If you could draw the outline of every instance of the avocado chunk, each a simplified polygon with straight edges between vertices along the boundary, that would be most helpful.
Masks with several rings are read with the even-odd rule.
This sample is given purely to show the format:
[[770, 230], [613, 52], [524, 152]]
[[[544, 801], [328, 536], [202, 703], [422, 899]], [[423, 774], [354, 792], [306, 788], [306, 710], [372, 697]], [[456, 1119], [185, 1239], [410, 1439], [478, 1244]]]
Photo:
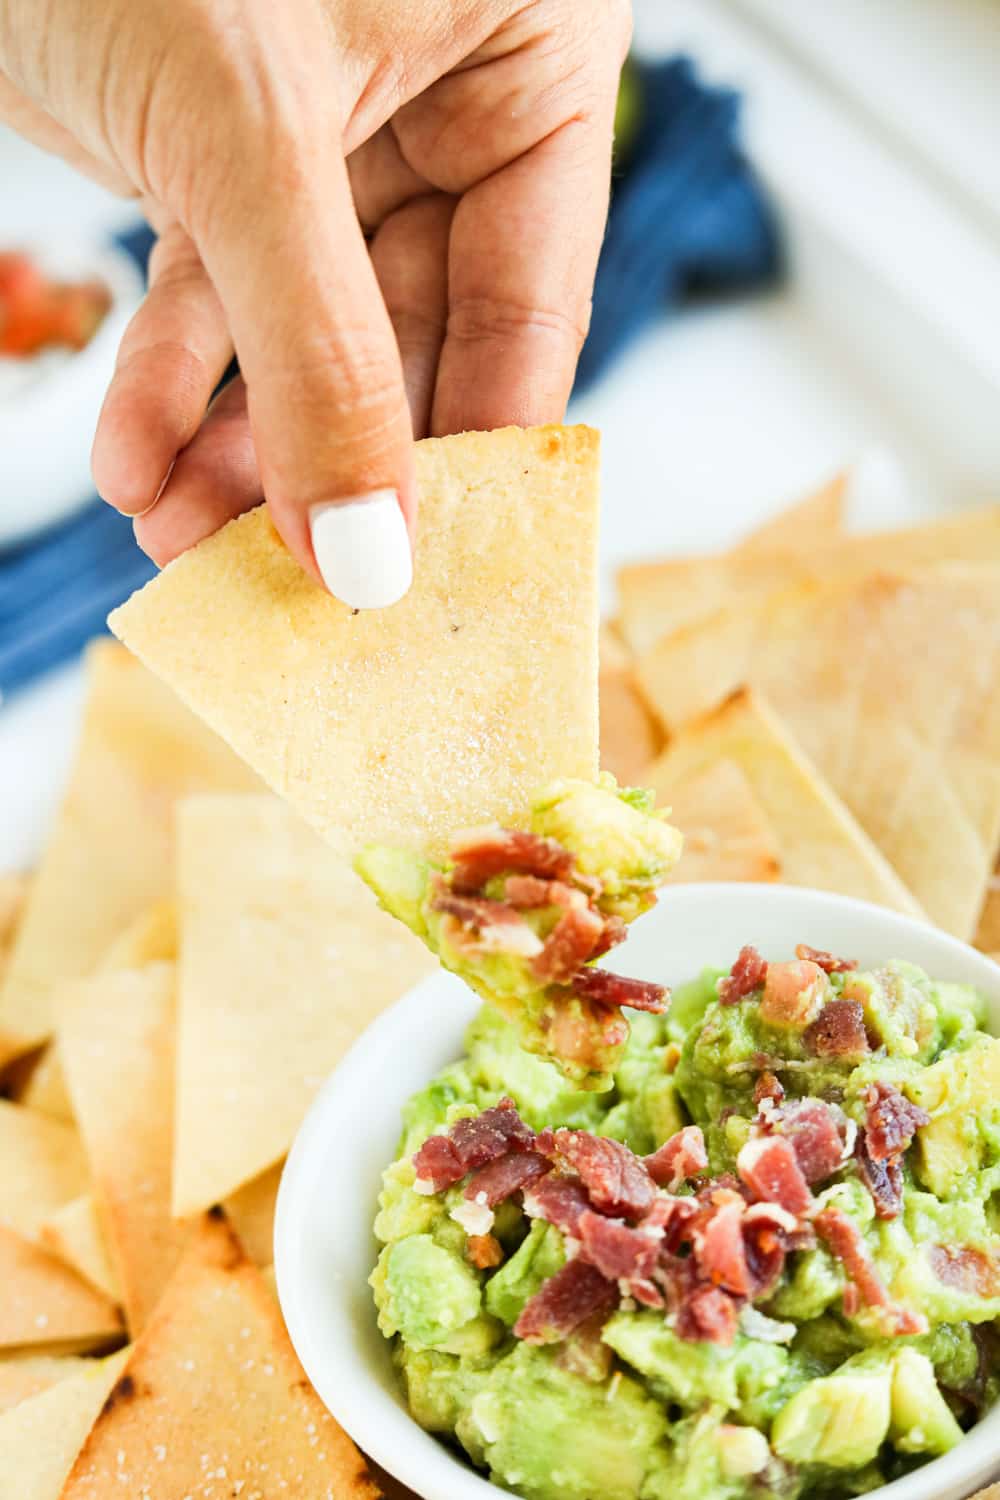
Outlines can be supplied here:
[[371, 845], [359, 852], [354, 861], [356, 871], [375, 894], [383, 908], [407, 926], [419, 937], [426, 937], [426, 923], [422, 912], [431, 868], [428, 861], [409, 851], [391, 847]]
[[859, 1468], [874, 1460], [889, 1432], [891, 1413], [892, 1363], [887, 1358], [873, 1360], [868, 1352], [851, 1358], [832, 1375], [812, 1381], [797, 1391], [777, 1415], [772, 1430], [772, 1448], [781, 1458], [796, 1464], [814, 1464], [846, 1469]]
[[541, 1220], [536, 1220], [518, 1249], [489, 1280], [484, 1294], [487, 1310], [510, 1328], [515, 1324], [525, 1304], [539, 1289], [543, 1282], [559, 1271], [566, 1260], [562, 1237], [554, 1227]]
[[948, 1198], [967, 1183], [971, 1173], [978, 1171], [992, 1161], [991, 1142], [1000, 1127], [1000, 1038], [984, 1038], [965, 1051], [949, 1054], [905, 1082], [904, 1091], [910, 1099], [931, 1115], [930, 1123], [916, 1131], [917, 1150], [916, 1171], [922, 1182], [939, 1198]]
[[479, 1316], [481, 1305], [481, 1292], [477, 1277], [458, 1257], [442, 1247], [428, 1234], [415, 1234], [393, 1243], [383, 1252], [385, 1301], [380, 1311], [380, 1325], [387, 1323], [409, 1343], [423, 1347], [444, 1347], [454, 1340], [455, 1335]]
[[912, 1347], [902, 1347], [894, 1356], [892, 1373], [890, 1439], [900, 1452], [945, 1454], [961, 1440], [963, 1432], [938, 1388], [934, 1368], [929, 1358]]

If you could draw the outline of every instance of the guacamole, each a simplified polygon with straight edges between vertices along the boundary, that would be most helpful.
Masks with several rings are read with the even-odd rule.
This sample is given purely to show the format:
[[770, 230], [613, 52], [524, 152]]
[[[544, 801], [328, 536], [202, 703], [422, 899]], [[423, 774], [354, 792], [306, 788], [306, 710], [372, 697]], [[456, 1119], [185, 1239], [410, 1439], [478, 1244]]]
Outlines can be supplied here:
[[515, 1022], [523, 1048], [551, 1058], [579, 1090], [608, 1090], [629, 1033], [621, 1006], [657, 1013], [666, 1007], [664, 987], [618, 976], [593, 964], [624, 939], [628, 923], [649, 908], [680, 855], [682, 837], [655, 808], [652, 792], [620, 786], [606, 773], [595, 783], [565, 779], [542, 790], [533, 800], [524, 828], [483, 827], [454, 836], [447, 860], [435, 862], [408, 851], [376, 845], [362, 851], [355, 867], [385, 907], [423, 939], [444, 965]]
[[370, 1284], [413, 1416], [504, 1487], [531, 1500], [729, 1500], [860, 1495], [949, 1450], [998, 1395], [1000, 1291], [1000, 1042], [985, 1034], [983, 998], [895, 959], [871, 971], [802, 946], [787, 962], [768, 962], [746, 947], [727, 972], [709, 971], [677, 991], [669, 1014], [636, 1014], [609, 1091], [575, 1090], [552, 1062], [522, 1050], [520, 1029], [486, 1006], [467, 1032], [467, 1052], [406, 1104], [399, 1159], [385, 1170], [374, 1232], [382, 1247]]

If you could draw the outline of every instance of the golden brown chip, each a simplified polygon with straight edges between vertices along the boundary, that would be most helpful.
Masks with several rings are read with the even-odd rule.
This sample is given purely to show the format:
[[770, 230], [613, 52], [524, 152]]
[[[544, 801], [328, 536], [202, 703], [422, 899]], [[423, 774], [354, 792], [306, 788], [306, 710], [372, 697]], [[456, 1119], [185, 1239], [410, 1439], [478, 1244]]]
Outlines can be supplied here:
[[224, 1206], [226, 1214], [248, 1256], [261, 1268], [271, 1265], [273, 1258], [274, 1220], [277, 1195], [284, 1163], [282, 1161], [247, 1183], [225, 1201]]
[[123, 1336], [123, 1322], [115, 1304], [87, 1284], [59, 1260], [10, 1231], [0, 1227], [0, 1350], [45, 1346], [65, 1352], [79, 1352], [111, 1346]]
[[0, 874], [0, 978], [1, 980], [7, 964], [7, 956], [15, 938], [27, 896], [29, 876], [18, 873]]
[[71, 1376], [0, 1416], [0, 1500], [60, 1500], [64, 1483], [86, 1437], [101, 1410], [127, 1359], [126, 1349], [103, 1360], [88, 1360]]
[[80, 1356], [25, 1353], [9, 1353], [0, 1355], [0, 1414], [7, 1411], [65, 1379], [93, 1367], [92, 1361]]
[[975, 939], [976, 946], [987, 952], [1000, 951], [1000, 865], [991, 876], [984, 902], [980, 914]]
[[73, 1123], [73, 1113], [58, 1055], [58, 1046], [54, 1042], [45, 1048], [31, 1070], [26, 1083], [18, 1094], [19, 1102], [34, 1110], [50, 1116], [65, 1123]]
[[662, 735], [632, 683], [632, 655], [607, 625], [602, 625], [600, 639], [599, 702], [600, 726], [600, 757], [602, 769], [611, 771], [621, 785], [633, 785], [641, 780], [642, 774], [662, 745]]
[[684, 850], [671, 878], [676, 882], [729, 881], [777, 881], [781, 875], [781, 850], [775, 831], [754, 793], [747, 776], [733, 760], [723, 758], [680, 776], [668, 787], [657, 787], [658, 800], [671, 808], [670, 821], [684, 833]]
[[219, 1495], [299, 1496], [311, 1500], [379, 1500], [362, 1458], [319, 1401], [296, 1358], [277, 1307], [220, 1212], [202, 1225], [104, 1406], [70, 1473], [61, 1500], [120, 1500], [121, 1494], [163, 1496], [165, 1500], [207, 1496], [207, 1484], [216, 1481]]
[[62, 1260], [92, 1285], [116, 1302], [121, 1302], [121, 1288], [109, 1254], [95, 1199], [90, 1192], [72, 1200], [52, 1215], [41, 1227], [38, 1240], [45, 1248]]
[[728, 759], [743, 771], [779, 843], [784, 881], [854, 895], [918, 916], [919, 908], [901, 881], [769, 707], [755, 695], [740, 691], [716, 709], [686, 726], [671, 742], [646, 779], [660, 797], [669, 800], [671, 787]]
[[738, 549], [745, 553], [802, 550], [826, 545], [842, 536], [844, 531], [846, 494], [850, 475], [843, 471], [800, 501], [779, 511], [762, 523], [740, 543]]
[[143, 1328], [175, 1266], [189, 1229], [173, 1220], [170, 1209], [174, 1111], [175, 965], [158, 961], [140, 969], [101, 974], [64, 987], [60, 995], [60, 1052], [73, 1104], [90, 1163], [98, 1211], [122, 1293], [129, 1329], [134, 1334]]
[[112, 972], [122, 969], [134, 969], [156, 961], [175, 961], [178, 951], [177, 912], [173, 899], [163, 899], [138, 914], [133, 920], [112, 942], [98, 965], [100, 972]]
[[1000, 567], [949, 566], [902, 575], [884, 575], [793, 590], [752, 609], [724, 612], [708, 624], [680, 632], [660, 644], [639, 664], [641, 687], [669, 729], [714, 706], [742, 682], [761, 691], [927, 913], [938, 925], [966, 940], [973, 935], [1000, 840], [1000, 574]]
[[0, 1223], [28, 1239], [36, 1238], [42, 1225], [51, 1214], [86, 1190], [88, 1183], [86, 1159], [78, 1134], [74, 1128], [16, 1103], [0, 1099]]
[[223, 1200], [284, 1157], [317, 1089], [364, 1026], [434, 966], [422, 945], [406, 928], [383, 912], [343, 859], [276, 798], [204, 797], [185, 801], [178, 813], [178, 897], [183, 938], [180, 963], [174, 1213], [182, 1217]]
[[456, 828], [522, 816], [539, 784], [560, 776], [594, 777], [597, 767], [597, 587], [598, 437], [582, 426], [462, 434], [418, 443], [415, 457], [421, 505], [413, 587], [392, 609], [353, 612], [310, 579], [281, 543], [264, 507], [240, 517], [175, 561], [111, 617], [110, 626], [328, 840], [355, 847], [369, 840], [442, 848]]
[[33, 882], [0, 995], [0, 1062], [30, 1050], [49, 1036], [53, 1023], [52, 992], [59, 981], [91, 973], [118, 934], [140, 913], [169, 892], [172, 861], [172, 806], [176, 797], [195, 790], [257, 790], [260, 786], [248, 769], [195, 718], [163, 684], [112, 641], [93, 643], [87, 660], [87, 699], [75, 764], [57, 824]]

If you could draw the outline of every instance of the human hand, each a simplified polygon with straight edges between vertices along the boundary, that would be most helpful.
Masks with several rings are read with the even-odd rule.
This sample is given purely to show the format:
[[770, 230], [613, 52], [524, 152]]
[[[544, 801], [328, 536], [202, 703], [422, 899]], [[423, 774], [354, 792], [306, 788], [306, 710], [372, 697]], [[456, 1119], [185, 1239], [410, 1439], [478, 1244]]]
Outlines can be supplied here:
[[[9, 0], [0, 10], [0, 117], [108, 185], [140, 196], [160, 236], [151, 261], [149, 294], [125, 334], [94, 442], [94, 478], [104, 499], [135, 519], [137, 539], [160, 565], [266, 497], [278, 530], [300, 562], [348, 604], [367, 608], [391, 603], [409, 587], [416, 506], [411, 437], [561, 419], [588, 320], [590, 293], [605, 219], [617, 78], [630, 35], [627, 0], [284, 0], [145, 0], [50, 0], [41, 19], [36, 0]], [[234, 352], [242, 375], [209, 401]]]

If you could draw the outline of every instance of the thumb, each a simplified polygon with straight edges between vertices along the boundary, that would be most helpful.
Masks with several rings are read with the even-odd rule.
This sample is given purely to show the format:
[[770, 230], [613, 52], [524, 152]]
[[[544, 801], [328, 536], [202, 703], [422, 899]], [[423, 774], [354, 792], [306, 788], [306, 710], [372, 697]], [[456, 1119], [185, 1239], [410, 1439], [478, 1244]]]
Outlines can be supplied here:
[[[299, 137], [283, 151], [255, 152], [257, 169], [232, 172], [221, 204], [215, 204], [197, 244], [224, 306], [248, 393], [248, 409], [263, 490], [277, 528], [292, 552], [337, 597], [355, 609], [385, 607], [406, 594], [412, 578], [411, 537], [416, 515], [411, 423], [398, 348], [353, 204], [343, 155], [333, 133], [334, 147], [308, 148]], [[266, 161], [267, 182], [260, 182], [260, 161]]]

